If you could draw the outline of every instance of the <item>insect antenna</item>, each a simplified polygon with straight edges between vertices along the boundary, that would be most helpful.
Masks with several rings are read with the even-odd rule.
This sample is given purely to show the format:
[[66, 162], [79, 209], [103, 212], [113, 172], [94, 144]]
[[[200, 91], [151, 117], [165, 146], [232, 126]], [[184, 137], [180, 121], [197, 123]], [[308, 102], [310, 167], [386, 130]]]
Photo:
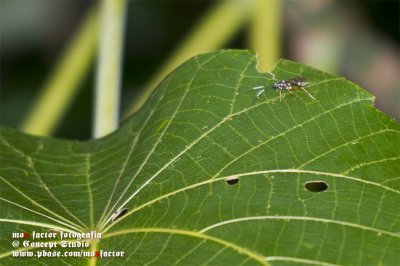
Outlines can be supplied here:
[[256, 98], [259, 98], [260, 95], [265, 92], [266, 88], [263, 86], [257, 86], [255, 87], [254, 87], [248, 90], [248, 91], [257, 90], [261, 90], [256, 94]]
[[248, 90], [248, 91], [260, 89], [265, 88], [264, 86], [256, 86], [252, 88]]

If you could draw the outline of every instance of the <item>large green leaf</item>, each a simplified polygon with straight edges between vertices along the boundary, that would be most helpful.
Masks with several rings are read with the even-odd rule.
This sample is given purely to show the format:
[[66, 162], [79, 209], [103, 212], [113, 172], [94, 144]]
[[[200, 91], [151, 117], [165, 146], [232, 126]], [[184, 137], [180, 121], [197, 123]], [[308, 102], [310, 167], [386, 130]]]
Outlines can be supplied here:
[[[2, 265], [31, 264], [84, 264], [88, 263], [138, 265], [146, 264], [215, 265], [291, 265], [296, 264], [337, 265], [398, 265], [400, 242], [400, 156], [399, 125], [373, 107], [373, 96], [349, 81], [303, 65], [284, 60], [280, 61], [271, 74], [261, 74], [256, 69], [256, 54], [246, 51], [222, 51], [193, 57], [165, 79], [142, 109], [113, 134], [103, 139], [79, 142], [29, 136], [7, 128], [1, 128], [1, 223], [0, 256]], [[12, 232], [48, 232], [50, 228], [70, 232], [86, 232], [94, 230], [104, 235], [99, 241], [92, 240], [89, 250], [125, 251], [123, 258], [61, 258], [55, 259], [13, 258], [12, 251], [28, 249], [21, 246], [18, 250], [12, 247]], [[256, 100], [254, 86], [264, 85], [269, 88], [278, 80], [298, 77], [305, 77], [311, 84], [306, 88], [317, 100], [312, 99], [304, 91], [283, 92], [281, 101], [277, 92], [270, 88]], [[113, 212], [128, 208], [126, 214], [112, 221]], [[47, 248], [27, 248], [34, 252]], [[57, 248], [61, 251], [81, 250]]]

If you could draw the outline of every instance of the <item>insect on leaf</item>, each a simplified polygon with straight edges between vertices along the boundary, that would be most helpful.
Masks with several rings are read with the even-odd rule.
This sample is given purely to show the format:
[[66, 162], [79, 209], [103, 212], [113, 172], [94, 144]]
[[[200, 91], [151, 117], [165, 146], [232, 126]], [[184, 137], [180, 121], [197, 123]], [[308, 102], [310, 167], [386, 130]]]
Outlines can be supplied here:
[[[35, 232], [89, 232], [93, 230], [102, 234], [102, 238], [91, 242], [86, 251], [124, 251], [123, 257], [47, 258], [42, 263], [54, 265], [61, 264], [188, 265], [399, 265], [400, 229], [400, 155], [399, 124], [373, 107], [373, 96], [355, 84], [343, 78], [328, 74], [302, 64], [281, 60], [271, 73], [258, 73], [256, 56], [254, 52], [225, 50], [194, 57], [179, 67], [160, 84], [143, 108], [112, 134], [102, 139], [82, 142], [30, 136], [5, 127], [1, 128], [0, 220], [1, 224], [0, 255], [2, 265], [31, 264], [39, 263], [36, 257], [13, 258], [12, 233]], [[301, 90], [282, 92], [282, 100], [272, 86], [279, 80], [290, 80], [299, 76], [307, 80], [306, 90], [318, 100], [313, 99]], [[266, 92], [256, 98], [255, 86], [265, 86]], [[21, 247], [17, 250], [35, 252], [43, 248]], [[67, 251], [60, 246], [52, 251]]]

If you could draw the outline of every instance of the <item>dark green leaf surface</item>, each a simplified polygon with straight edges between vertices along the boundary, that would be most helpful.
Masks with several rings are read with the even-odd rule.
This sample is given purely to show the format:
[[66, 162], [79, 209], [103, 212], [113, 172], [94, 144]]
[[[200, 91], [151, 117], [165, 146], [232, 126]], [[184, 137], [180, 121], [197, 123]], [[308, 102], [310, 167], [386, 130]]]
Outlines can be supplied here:
[[[256, 70], [256, 54], [246, 51], [222, 51], [194, 57], [177, 69], [163, 81], [143, 108], [112, 135], [99, 140], [79, 142], [33, 137], [5, 128], [1, 129], [0, 219], [1, 223], [0, 254], [2, 265], [49, 264], [171, 265], [399, 265], [400, 233], [400, 157], [399, 124], [373, 108], [373, 96], [349, 81], [290, 61], [281, 60], [272, 73], [262, 74]], [[123, 258], [60, 258], [56, 259], [12, 258], [12, 232], [48, 232], [49, 228], [70, 232], [86, 232], [94, 230], [104, 235], [100, 241], [92, 241], [89, 250], [125, 251]], [[281, 101], [277, 92], [269, 89], [256, 100], [254, 86], [264, 85], [269, 88], [278, 80], [298, 77], [305, 77], [311, 84], [306, 88], [317, 100], [313, 99], [302, 91], [283, 92]], [[112, 221], [113, 212], [128, 208], [126, 214]]]

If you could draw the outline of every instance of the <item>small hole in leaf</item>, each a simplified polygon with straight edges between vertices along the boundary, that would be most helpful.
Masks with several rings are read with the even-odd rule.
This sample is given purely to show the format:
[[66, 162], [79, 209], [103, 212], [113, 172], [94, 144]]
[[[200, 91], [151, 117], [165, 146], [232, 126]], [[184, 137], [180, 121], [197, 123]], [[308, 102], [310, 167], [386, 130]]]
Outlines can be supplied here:
[[321, 181], [312, 181], [305, 183], [304, 188], [311, 192], [321, 192], [325, 191], [328, 187], [328, 186], [325, 182]]
[[128, 212], [128, 209], [126, 208], [122, 208], [124, 209], [121, 209], [115, 212], [112, 216], [112, 220], [113, 222], [124, 215]]
[[225, 180], [228, 185], [234, 185], [238, 183], [239, 181], [239, 177], [237, 176], [229, 176], [231, 177], [227, 177], [226, 180]]

